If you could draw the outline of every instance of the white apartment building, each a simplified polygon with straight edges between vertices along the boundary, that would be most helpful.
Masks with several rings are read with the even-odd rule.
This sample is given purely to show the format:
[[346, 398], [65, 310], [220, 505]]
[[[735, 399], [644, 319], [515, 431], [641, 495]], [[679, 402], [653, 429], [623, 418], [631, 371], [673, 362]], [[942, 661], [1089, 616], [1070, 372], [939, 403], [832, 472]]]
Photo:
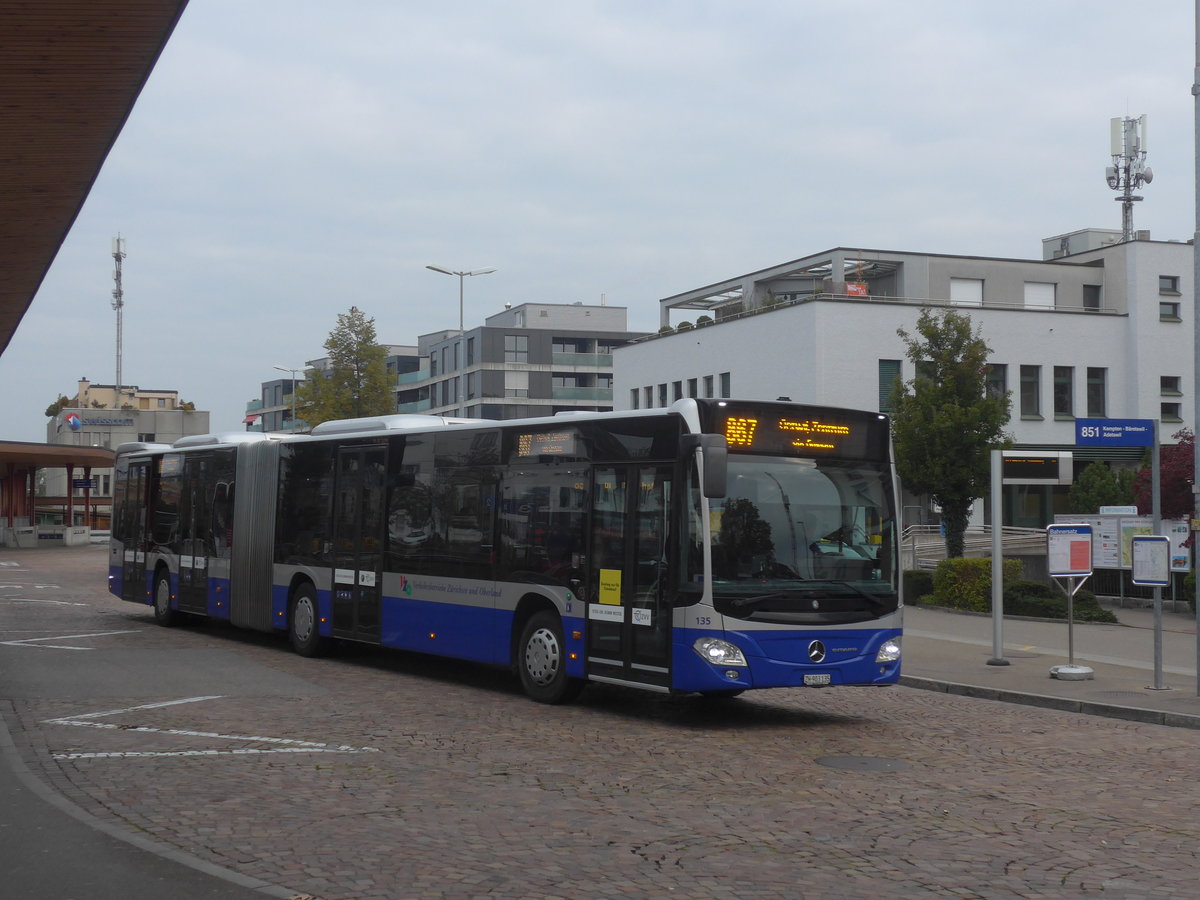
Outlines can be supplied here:
[[[1140, 449], [1075, 447], [1076, 417], [1157, 419], [1164, 443], [1180, 428], [1194, 428], [1192, 291], [1193, 249], [1191, 243], [1151, 241], [1146, 231], [1124, 243], [1119, 232], [1091, 229], [1044, 240], [1042, 260], [976, 257], [838, 248], [659, 300], [661, 332], [618, 349], [614, 355], [614, 393], [617, 409], [663, 406], [682, 396], [775, 398], [888, 412], [894, 377], [914, 377], [898, 328], [912, 334], [922, 307], [951, 308], [968, 313], [990, 348], [993, 388], [1012, 392], [1012, 415], [1008, 428], [1020, 449], [1074, 450], [1076, 470], [1096, 459], [1140, 461]], [[1040, 525], [1050, 521], [1064, 490], [1009, 488], [1005, 500], [1005, 524]]]

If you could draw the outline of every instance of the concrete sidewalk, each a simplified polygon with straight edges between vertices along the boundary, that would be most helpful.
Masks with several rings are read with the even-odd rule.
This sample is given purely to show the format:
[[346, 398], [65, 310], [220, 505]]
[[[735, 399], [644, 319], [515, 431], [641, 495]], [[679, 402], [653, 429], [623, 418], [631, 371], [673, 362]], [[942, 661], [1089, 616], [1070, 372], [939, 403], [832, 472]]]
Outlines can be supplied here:
[[1005, 618], [1002, 631], [1005, 665], [992, 665], [994, 641], [992, 617], [927, 607], [905, 607], [903, 685], [989, 699], [1158, 724], [1200, 728], [1200, 698], [1197, 694], [1197, 658], [1196, 623], [1191, 614], [1163, 613], [1161, 689], [1155, 689], [1153, 610], [1136, 608], [1114, 610], [1120, 625], [1074, 623], [1073, 630], [1074, 665], [1093, 669], [1093, 679], [1072, 682], [1051, 677], [1051, 667], [1068, 664], [1068, 630], [1066, 622]]

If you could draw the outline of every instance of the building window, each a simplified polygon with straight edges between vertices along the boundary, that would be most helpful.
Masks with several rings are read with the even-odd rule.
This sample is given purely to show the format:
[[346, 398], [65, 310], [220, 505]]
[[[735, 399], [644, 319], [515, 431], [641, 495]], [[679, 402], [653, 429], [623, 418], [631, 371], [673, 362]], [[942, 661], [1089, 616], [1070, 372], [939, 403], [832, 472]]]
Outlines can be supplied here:
[[658, 384], [658, 397], [659, 399], [658, 406], [665, 407], [668, 405], [668, 386], [666, 383]]
[[1176, 402], [1161, 403], [1161, 415], [1160, 417], [1163, 422], [1182, 422], [1181, 409], [1181, 404]]
[[436, 351], [430, 353], [430, 377], [433, 378], [438, 375], [438, 357]]
[[460, 361], [460, 352], [461, 342], [456, 342], [453, 346], [453, 369], [457, 370], [461, 368]]
[[505, 380], [505, 397], [529, 397], [529, 373], [525, 371], [513, 371], [509, 370], [504, 372]]
[[1024, 287], [1024, 304], [1026, 308], [1054, 309], [1056, 304], [1056, 283], [1025, 282]]
[[698, 395], [698, 379], [692, 378], [687, 380], [687, 396], [690, 398], [696, 398]]
[[475, 362], [475, 337], [469, 337], [466, 342], [466, 365], [471, 367]]
[[613, 385], [613, 375], [601, 373], [595, 376], [595, 387], [603, 389], [612, 389]]
[[1054, 390], [1054, 414], [1056, 418], [1073, 418], [1073, 380], [1074, 372], [1073, 367], [1055, 366], [1053, 370]]
[[983, 306], [983, 287], [984, 283], [982, 279], [950, 278], [950, 300], [954, 305], [965, 306]]
[[703, 376], [703, 398], [714, 398], [714, 381], [713, 376]]
[[1098, 311], [1101, 306], [1101, 285], [1083, 285], [1083, 306], [1086, 311]]
[[1176, 322], [1181, 321], [1180, 312], [1180, 303], [1176, 302], [1160, 301], [1160, 320]]
[[1179, 276], [1175, 276], [1159, 275], [1159, 293], [1165, 295], [1179, 295], [1180, 291], [1179, 287], [1180, 281]]
[[504, 341], [505, 347], [505, 362], [510, 363], [528, 363], [528, 335], [505, 335]]
[[1087, 367], [1087, 416], [1101, 418], [1107, 416], [1106, 386], [1107, 376], [1107, 368]]
[[639, 409], [639, 393], [638, 389], [631, 389], [630, 394], [630, 408], [634, 410]]
[[897, 380], [901, 373], [901, 360], [878, 359], [878, 407], [880, 412], [888, 413], [894, 410], [892, 401]]
[[644, 400], [644, 407], [648, 409], [653, 408], [654, 404], [653, 399], [653, 389], [650, 385], [643, 388]]
[[672, 383], [672, 400], [678, 400], [683, 398], [683, 387], [681, 381], [676, 381]]
[[477, 396], [477, 373], [472, 372], [467, 374], [465, 383], [466, 395], [465, 399], [471, 399]]
[[1179, 396], [1182, 394], [1181, 387], [1181, 380], [1180, 376], [1160, 376], [1160, 393], [1164, 396]]
[[985, 394], [989, 399], [1003, 399], [1007, 393], [1007, 364], [989, 364], [986, 371]]
[[727, 372], [719, 374], [720, 394], [720, 398], [729, 398], [732, 396], [731, 391], [731, 373]]
[[1021, 365], [1020, 370], [1020, 413], [1022, 418], [1041, 419], [1040, 396], [1040, 367], [1032, 365]]

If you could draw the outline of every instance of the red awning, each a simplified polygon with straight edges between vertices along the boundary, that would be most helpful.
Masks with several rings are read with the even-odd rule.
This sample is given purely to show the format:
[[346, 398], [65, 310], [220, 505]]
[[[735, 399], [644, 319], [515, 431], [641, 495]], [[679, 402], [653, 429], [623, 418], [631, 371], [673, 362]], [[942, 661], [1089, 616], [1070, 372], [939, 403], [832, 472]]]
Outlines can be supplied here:
[[251, 424], [260, 418], [261, 418], [261, 414], [251, 414], [246, 416], [243, 420], [243, 424]]

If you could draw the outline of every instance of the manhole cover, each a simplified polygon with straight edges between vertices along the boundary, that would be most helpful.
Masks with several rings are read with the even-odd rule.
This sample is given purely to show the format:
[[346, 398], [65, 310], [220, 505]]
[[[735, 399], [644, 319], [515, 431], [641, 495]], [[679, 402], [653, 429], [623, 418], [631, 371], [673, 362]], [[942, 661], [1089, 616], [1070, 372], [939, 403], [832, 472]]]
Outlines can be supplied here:
[[885, 772], [906, 770], [911, 768], [910, 764], [902, 761], [893, 759], [850, 756], [817, 758], [816, 762], [822, 766], [843, 770], [861, 772]]

